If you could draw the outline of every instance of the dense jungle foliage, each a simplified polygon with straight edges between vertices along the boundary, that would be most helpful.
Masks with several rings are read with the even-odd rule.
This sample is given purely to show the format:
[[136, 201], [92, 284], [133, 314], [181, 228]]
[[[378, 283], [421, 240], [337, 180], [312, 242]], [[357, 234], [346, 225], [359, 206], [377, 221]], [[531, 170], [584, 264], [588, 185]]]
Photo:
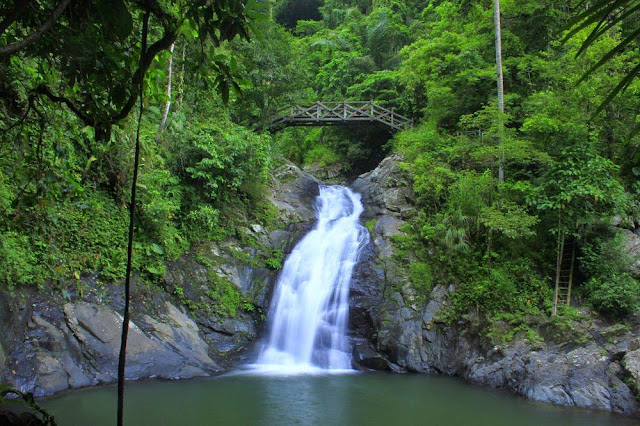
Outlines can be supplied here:
[[[511, 320], [527, 314], [550, 315], [559, 235], [577, 241], [576, 298], [610, 318], [619, 318], [640, 309], [640, 283], [632, 275], [622, 236], [610, 223], [632, 230], [640, 226], [640, 139], [634, 131], [640, 109], [640, 85], [635, 78], [599, 112], [600, 104], [636, 67], [640, 56], [636, 39], [622, 45], [601, 67], [591, 70], [605, 55], [640, 28], [640, 16], [636, 11], [616, 20], [582, 53], [581, 48], [594, 26], [585, 26], [566, 38], [573, 19], [586, 9], [580, 0], [502, 0], [501, 12], [506, 113], [501, 118], [497, 110], [493, 4], [490, 0], [276, 0], [246, 4], [231, 0], [213, 3], [227, 12], [212, 10], [208, 2], [43, 0], [20, 2], [1, 0], [0, 43], [0, 266], [2, 287], [35, 286], [73, 289], [82, 274], [96, 271], [104, 282], [124, 277], [127, 216], [136, 123], [136, 80], [145, 75], [141, 162], [134, 265], [148, 283], [162, 281], [165, 261], [175, 258], [199, 241], [225, 239], [247, 218], [267, 224], [275, 214], [263, 198], [269, 170], [287, 158], [300, 165], [339, 166], [347, 178], [369, 170], [388, 153], [399, 152], [415, 194], [415, 212], [397, 243], [397, 262], [406, 263], [415, 289], [426, 295], [435, 283], [456, 283], [451, 319], [474, 309], [489, 318]], [[382, 128], [292, 128], [273, 134], [266, 130], [273, 114], [290, 103], [320, 100], [374, 100], [415, 120], [414, 128], [392, 136]], [[255, 35], [227, 33], [221, 16], [250, 20]], [[150, 14], [150, 53], [140, 68], [140, 36], [145, 14]], [[46, 31], [37, 33], [63, 2], [68, 4]], [[498, 160], [505, 157], [505, 181], [497, 181]], [[29, 38], [29, 42], [10, 53], [5, 50]]]

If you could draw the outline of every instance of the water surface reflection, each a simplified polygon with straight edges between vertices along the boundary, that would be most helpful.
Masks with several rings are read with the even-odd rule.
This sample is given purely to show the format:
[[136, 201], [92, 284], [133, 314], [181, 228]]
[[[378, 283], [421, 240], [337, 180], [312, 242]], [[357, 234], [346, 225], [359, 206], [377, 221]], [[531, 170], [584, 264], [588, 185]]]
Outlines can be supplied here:
[[[623, 416], [572, 408], [555, 407], [547, 404], [534, 403], [506, 393], [470, 386], [451, 378], [420, 375], [396, 375], [377, 373], [360, 374], [275, 376], [240, 374], [177, 382], [152, 381], [127, 384], [124, 421], [129, 425], [205, 425], [218, 424], [241, 425], [538, 425], [636, 425], [636, 421]], [[44, 406], [53, 412], [60, 425], [111, 425], [115, 423], [114, 407], [116, 402], [115, 386], [72, 392], [44, 401]]]

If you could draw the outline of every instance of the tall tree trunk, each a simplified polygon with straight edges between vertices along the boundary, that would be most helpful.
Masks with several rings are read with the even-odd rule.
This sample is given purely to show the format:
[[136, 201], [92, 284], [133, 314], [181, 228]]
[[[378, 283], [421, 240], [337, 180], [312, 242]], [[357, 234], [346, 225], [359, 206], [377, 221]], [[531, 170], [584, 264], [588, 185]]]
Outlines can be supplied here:
[[117, 426], [123, 426], [124, 410], [124, 390], [126, 359], [126, 351], [130, 318], [129, 310], [130, 304], [132, 262], [135, 221], [136, 193], [140, 153], [140, 136], [141, 122], [143, 111], [144, 89], [144, 72], [142, 66], [142, 62], [147, 49], [150, 12], [146, 11], [143, 20], [141, 50], [140, 59], [141, 65], [140, 69], [141, 75], [139, 81], [139, 94], [140, 106], [137, 125], [132, 183], [131, 186], [131, 199], [129, 209], [129, 221], [127, 255], [124, 296], [125, 302], [124, 308], [117, 376]]
[[498, 175], [500, 183], [504, 181], [504, 156], [503, 143], [504, 123], [503, 119], [504, 111], [504, 96], [503, 73], [502, 61], [501, 40], [500, 7], [500, 0], [494, 0], [494, 14], [495, 36], [496, 57], [497, 75], [498, 112], [499, 127], [498, 131], [499, 145], [500, 149], [499, 170]]
[[171, 102], [172, 80], [172, 74], [173, 54], [175, 43], [172, 43], [169, 49], [170, 52], [168, 68], [168, 77], [167, 88], [166, 92], [167, 98], [163, 115], [160, 125], [159, 124], [158, 134], [162, 133], [166, 123], [169, 113]]

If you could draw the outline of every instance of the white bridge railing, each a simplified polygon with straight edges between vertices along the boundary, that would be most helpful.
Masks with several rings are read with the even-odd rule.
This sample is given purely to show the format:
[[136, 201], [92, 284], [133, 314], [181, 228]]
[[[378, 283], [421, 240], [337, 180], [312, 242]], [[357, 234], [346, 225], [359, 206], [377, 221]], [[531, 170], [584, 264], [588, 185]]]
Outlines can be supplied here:
[[383, 124], [397, 130], [403, 130], [413, 126], [413, 120], [380, 106], [371, 101], [339, 101], [337, 102], [316, 102], [312, 104], [298, 104], [285, 108], [271, 121], [270, 128], [274, 130], [286, 126], [314, 126], [356, 124], [360, 122], [370, 122]]

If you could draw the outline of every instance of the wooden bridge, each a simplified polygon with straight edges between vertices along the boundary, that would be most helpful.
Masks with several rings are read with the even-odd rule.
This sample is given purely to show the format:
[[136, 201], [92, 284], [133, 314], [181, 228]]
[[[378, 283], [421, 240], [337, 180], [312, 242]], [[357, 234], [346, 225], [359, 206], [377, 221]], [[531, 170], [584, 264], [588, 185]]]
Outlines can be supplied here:
[[337, 102], [316, 102], [312, 104], [296, 104], [281, 110], [279, 114], [274, 117], [269, 126], [270, 130], [278, 130], [287, 126], [315, 126], [361, 124], [369, 123], [386, 125], [394, 130], [403, 130], [413, 126], [412, 120], [376, 104], [372, 101], [339, 101]]

